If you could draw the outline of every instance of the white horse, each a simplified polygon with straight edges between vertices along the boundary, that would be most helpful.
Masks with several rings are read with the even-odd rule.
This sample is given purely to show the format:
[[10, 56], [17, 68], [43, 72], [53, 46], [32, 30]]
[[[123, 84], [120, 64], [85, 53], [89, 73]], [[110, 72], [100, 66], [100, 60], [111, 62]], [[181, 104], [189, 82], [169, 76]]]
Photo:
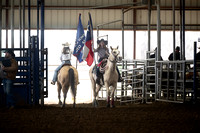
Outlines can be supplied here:
[[[104, 75], [103, 74], [104, 83], [106, 88], [107, 100], [107, 107], [114, 107], [114, 93], [117, 87], [118, 77], [119, 77], [116, 67], [117, 69], [116, 63], [120, 60], [122, 59], [120, 55], [119, 56], [120, 52], [118, 49], [118, 47], [116, 48], [109, 47], [111, 48], [111, 53], [108, 58], [107, 61], [107, 63]], [[96, 75], [96, 73], [93, 73], [93, 68], [96, 66], [91, 67], [89, 74], [91, 80], [93, 92], [93, 106], [97, 107], [98, 105], [97, 101], [97, 97], [98, 93], [102, 86], [102, 85], [97, 84], [95, 79]], [[111, 97], [111, 101], [110, 99]]]

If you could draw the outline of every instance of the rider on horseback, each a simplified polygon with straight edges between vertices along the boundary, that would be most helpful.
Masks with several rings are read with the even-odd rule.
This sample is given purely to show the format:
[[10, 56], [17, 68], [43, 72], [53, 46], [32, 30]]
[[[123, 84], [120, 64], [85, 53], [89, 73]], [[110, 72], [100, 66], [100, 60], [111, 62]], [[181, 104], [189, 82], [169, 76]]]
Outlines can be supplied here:
[[63, 65], [68, 64], [66, 65], [71, 65], [71, 53], [72, 53], [70, 49], [70, 45], [67, 41], [67, 43], [62, 45], [65, 47], [63, 47], [61, 56], [60, 57], [61, 63], [62, 61], [61, 65], [59, 65], [56, 69], [54, 73], [53, 80], [52, 79], [51, 84], [55, 85], [55, 83], [57, 80], [58, 71], [62, 68]]
[[[96, 71], [96, 75], [97, 79], [96, 80], [97, 84], [101, 85], [100, 84], [100, 80], [103, 76], [104, 75], [100, 72], [99, 68], [101, 64], [102, 63], [107, 62], [104, 60], [108, 59], [110, 52], [109, 54], [109, 49], [105, 46], [109, 43], [103, 39], [100, 40], [97, 40], [98, 48], [93, 50], [95, 51], [93, 52], [98, 52], [98, 57], [99, 57], [98, 61], [98, 65]], [[117, 81], [121, 81], [121, 78], [118, 68], [117, 69], [119, 76], [119, 80]]]
[[[103, 60], [108, 58], [109, 54], [109, 49], [105, 46], [107, 45], [107, 41], [106, 41], [103, 39], [97, 41], [98, 47], [98, 48], [94, 50], [94, 52], [98, 52], [98, 58], [99, 56], [98, 63], [99, 63], [103, 61]], [[99, 70], [99, 67], [97, 67], [96, 71], [96, 75], [97, 79], [96, 80], [97, 84], [100, 84], [100, 80], [102, 77], [102, 75]]]

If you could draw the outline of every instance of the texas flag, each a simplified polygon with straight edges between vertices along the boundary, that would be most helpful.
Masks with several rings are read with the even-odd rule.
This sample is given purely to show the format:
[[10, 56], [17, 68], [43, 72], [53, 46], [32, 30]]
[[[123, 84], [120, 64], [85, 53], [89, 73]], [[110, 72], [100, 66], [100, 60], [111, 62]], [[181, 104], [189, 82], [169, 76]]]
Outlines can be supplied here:
[[89, 19], [87, 29], [86, 39], [84, 47], [83, 55], [82, 59], [86, 61], [88, 66], [91, 66], [93, 62], [94, 58], [94, 52], [93, 48], [94, 50], [93, 43], [93, 27], [92, 22], [91, 15], [92, 14], [88, 13], [89, 15]]

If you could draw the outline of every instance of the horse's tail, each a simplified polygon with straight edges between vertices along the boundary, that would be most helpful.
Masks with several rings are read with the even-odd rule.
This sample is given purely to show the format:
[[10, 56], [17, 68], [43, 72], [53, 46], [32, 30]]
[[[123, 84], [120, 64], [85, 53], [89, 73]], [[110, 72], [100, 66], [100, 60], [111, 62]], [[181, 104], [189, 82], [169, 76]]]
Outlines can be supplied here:
[[71, 85], [71, 89], [72, 91], [74, 97], [76, 93], [74, 79], [75, 79], [74, 76], [74, 71], [71, 67], [68, 72], [69, 72], [69, 80]]

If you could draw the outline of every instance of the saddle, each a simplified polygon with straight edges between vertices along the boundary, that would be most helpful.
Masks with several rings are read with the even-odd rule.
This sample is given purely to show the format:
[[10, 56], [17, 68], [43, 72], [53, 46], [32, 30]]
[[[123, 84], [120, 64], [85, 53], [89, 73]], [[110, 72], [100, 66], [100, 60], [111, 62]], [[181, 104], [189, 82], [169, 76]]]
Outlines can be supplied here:
[[[60, 69], [65, 66], [73, 66], [70, 64], [63, 64], [61, 68]], [[60, 73], [60, 70], [57, 72]]]
[[70, 64], [63, 64], [62, 67], [67, 66], [73, 66]]
[[96, 67], [93, 67], [92, 73], [97, 77], [95, 77], [97, 84], [102, 85], [104, 85], [104, 82], [103, 75], [105, 71], [107, 63], [107, 60], [103, 60], [98, 64], [94, 66]]
[[100, 73], [104, 74], [105, 70], [106, 70], [107, 60], [108, 59], [105, 59], [101, 61], [98, 65]]

